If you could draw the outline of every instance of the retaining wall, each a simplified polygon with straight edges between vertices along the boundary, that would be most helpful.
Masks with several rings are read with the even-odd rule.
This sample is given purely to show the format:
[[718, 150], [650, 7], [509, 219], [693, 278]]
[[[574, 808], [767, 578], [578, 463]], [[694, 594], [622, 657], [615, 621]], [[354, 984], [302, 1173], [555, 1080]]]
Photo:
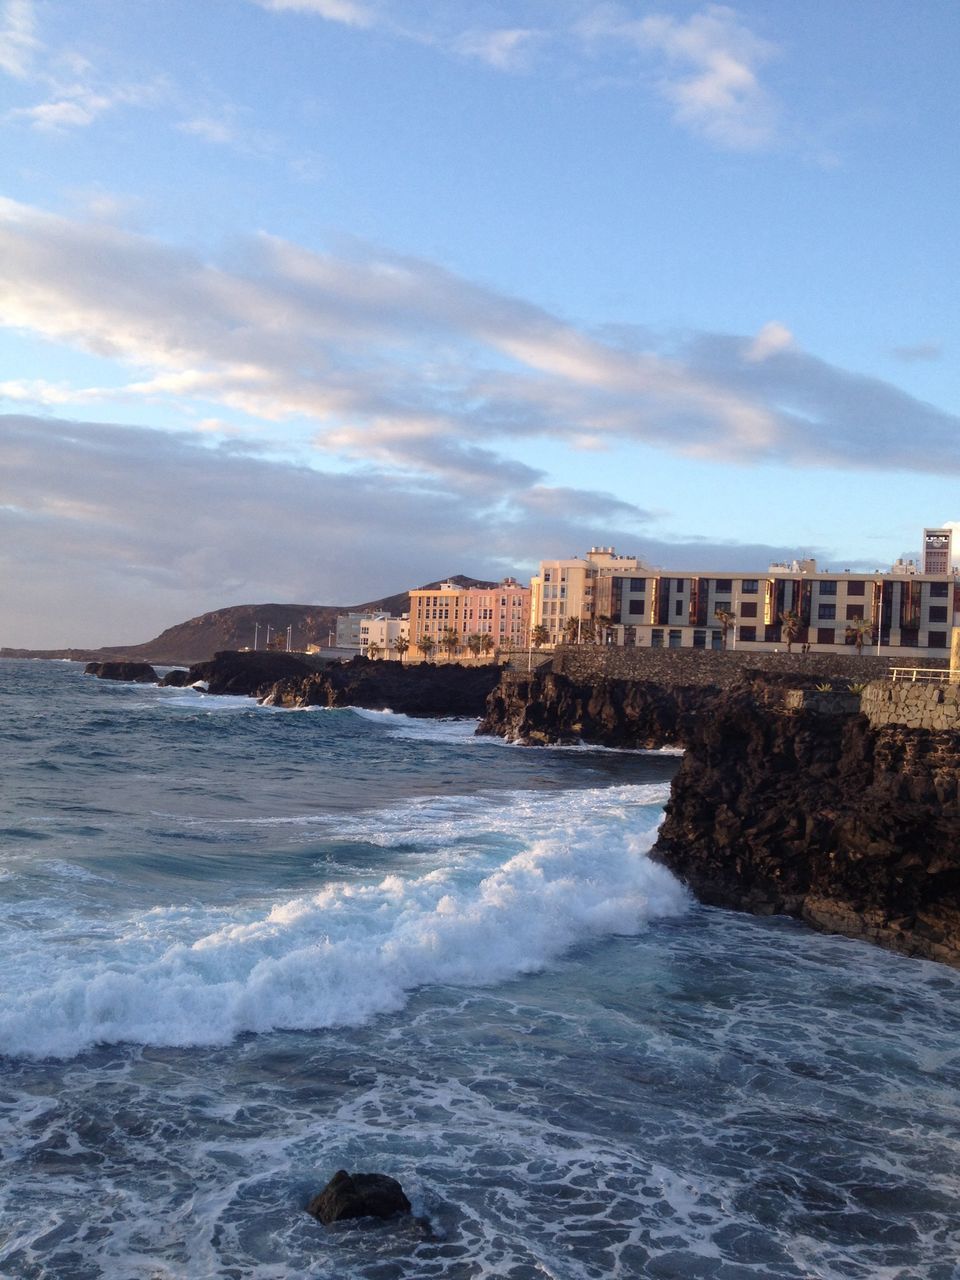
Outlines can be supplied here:
[[[854, 652], [838, 654], [813, 653], [802, 655], [797, 648], [793, 653], [629, 648], [583, 645], [557, 647], [553, 659], [553, 670], [579, 683], [587, 683], [604, 678], [647, 681], [668, 686], [714, 685], [726, 689], [737, 683], [747, 671], [760, 671], [779, 676], [791, 675], [841, 685], [877, 680], [886, 676], [893, 658], [864, 653], [859, 656]], [[946, 662], [923, 658], [923, 666], [946, 666]]]
[[910, 728], [960, 731], [960, 684], [934, 685], [879, 681], [869, 685], [863, 692], [861, 698], [861, 709], [874, 729], [893, 724]]

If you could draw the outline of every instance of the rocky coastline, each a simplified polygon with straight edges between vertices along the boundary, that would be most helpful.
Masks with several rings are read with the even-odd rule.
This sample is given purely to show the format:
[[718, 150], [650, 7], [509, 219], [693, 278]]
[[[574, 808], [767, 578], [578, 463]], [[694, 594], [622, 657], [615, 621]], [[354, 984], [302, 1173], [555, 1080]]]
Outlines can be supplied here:
[[616, 747], [683, 747], [683, 752], [653, 856], [664, 863], [705, 903], [763, 914], [780, 913], [801, 917], [817, 928], [869, 940], [892, 950], [960, 966], [960, 692], [956, 685], [892, 687], [886, 681], [829, 683], [816, 672], [736, 669], [725, 680], [702, 669], [699, 683], [678, 663], [676, 683], [578, 673], [578, 679], [548, 667], [530, 674], [507, 673], [492, 695], [480, 730], [532, 745], [581, 741]]
[[[705, 903], [763, 914], [782, 913], [802, 918], [815, 927], [868, 940], [904, 953], [960, 966], [960, 694], [958, 685], [890, 686], [885, 680], [826, 682], [821, 671], [788, 664], [760, 671], [743, 663], [691, 665], [686, 654], [669, 669], [611, 677], [600, 654], [592, 677], [581, 653], [571, 675], [569, 658], [526, 673], [495, 668], [355, 660], [327, 665], [292, 654], [226, 652], [160, 679], [162, 685], [202, 685], [209, 693], [253, 696], [269, 706], [365, 707], [419, 715], [484, 715], [478, 730], [531, 745], [582, 742], [618, 748], [683, 748], [654, 853]], [[146, 679], [144, 671], [111, 666], [90, 672], [103, 678]]]
[[148, 664], [137, 662], [90, 662], [85, 673], [106, 679], [156, 683], [164, 687], [200, 687], [209, 694], [253, 697], [265, 705], [290, 708], [355, 706], [375, 710], [386, 710], [418, 716], [482, 716], [488, 698], [500, 679], [501, 668], [493, 665], [474, 666], [422, 663], [407, 665], [397, 661], [373, 661], [359, 656], [347, 662], [331, 662], [305, 655], [262, 651], [220, 651], [212, 659], [167, 672], [162, 678]]

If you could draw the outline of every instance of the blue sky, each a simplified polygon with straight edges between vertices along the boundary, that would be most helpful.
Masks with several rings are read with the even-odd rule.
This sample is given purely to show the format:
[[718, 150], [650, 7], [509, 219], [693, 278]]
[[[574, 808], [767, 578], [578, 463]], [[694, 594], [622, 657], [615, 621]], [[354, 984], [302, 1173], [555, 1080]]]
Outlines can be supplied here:
[[669, 568], [765, 568], [768, 560], [813, 552], [826, 567], [877, 567], [916, 550], [923, 525], [959, 520], [956, 262], [959, 7], [951, 0], [807, 0], [802, 4], [603, 3], [573, 0], [0, 0], [0, 644], [131, 643], [204, 609], [257, 600], [350, 604], [456, 571], [491, 577], [607, 543]]

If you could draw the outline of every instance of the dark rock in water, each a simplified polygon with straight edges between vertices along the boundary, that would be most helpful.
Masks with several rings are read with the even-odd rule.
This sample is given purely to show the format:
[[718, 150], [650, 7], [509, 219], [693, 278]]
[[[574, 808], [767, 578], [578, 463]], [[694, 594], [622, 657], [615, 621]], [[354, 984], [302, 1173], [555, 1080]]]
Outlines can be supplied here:
[[310, 1201], [306, 1211], [326, 1225], [340, 1220], [364, 1217], [388, 1218], [398, 1214], [410, 1214], [411, 1206], [399, 1182], [386, 1175], [375, 1173], [357, 1173], [352, 1175], [340, 1169], [323, 1190]]
[[303, 679], [315, 672], [316, 664], [303, 655], [258, 650], [254, 651], [225, 651], [217, 653], [213, 659], [192, 665], [187, 672], [177, 671], [168, 673], [160, 683], [166, 686], [184, 687], [203, 681], [211, 694], [223, 694], [255, 696], [282, 679]]
[[151, 665], [145, 662], [133, 661], [105, 661], [103, 662], [91, 662], [86, 665], [84, 673], [104, 679], [141, 683], [158, 683], [157, 673]]
[[190, 686], [194, 679], [189, 670], [182, 668], [178, 668], [170, 671], [160, 678], [159, 683], [161, 687], [172, 687], [181, 688]]

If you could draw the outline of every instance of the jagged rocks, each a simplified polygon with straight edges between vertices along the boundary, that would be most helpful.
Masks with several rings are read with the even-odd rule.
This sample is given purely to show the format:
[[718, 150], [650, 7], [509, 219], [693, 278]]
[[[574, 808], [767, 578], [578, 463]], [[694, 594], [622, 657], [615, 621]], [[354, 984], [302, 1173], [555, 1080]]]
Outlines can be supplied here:
[[385, 709], [417, 715], [480, 716], [490, 693], [499, 680], [500, 670], [497, 666], [466, 667], [459, 664], [403, 664], [399, 662], [375, 661], [358, 658], [348, 663], [329, 666], [322, 672], [280, 680], [263, 694], [263, 701], [271, 705], [294, 707], [322, 706], [327, 707], [355, 706], [373, 709]]
[[384, 1219], [400, 1214], [411, 1214], [411, 1205], [398, 1181], [386, 1175], [377, 1173], [356, 1173], [352, 1175], [345, 1170], [339, 1170], [323, 1190], [310, 1201], [306, 1211], [326, 1225], [342, 1220], [369, 1217]]
[[133, 661], [98, 661], [89, 663], [85, 666], [84, 674], [93, 675], [101, 679], [140, 683], [158, 683], [158, 676], [152, 665], [145, 662]]
[[586, 742], [625, 748], [652, 748], [682, 744], [692, 719], [714, 700], [719, 690], [712, 686], [665, 686], [647, 682], [603, 678], [592, 683], [579, 683], [566, 676], [548, 670], [525, 675], [507, 674], [490, 696], [478, 733], [493, 734], [526, 744]]
[[302, 655], [261, 651], [225, 651], [217, 653], [211, 660], [195, 664], [185, 673], [178, 671], [171, 672], [160, 681], [161, 685], [186, 686], [203, 681], [210, 693], [255, 696], [266, 690], [281, 679], [304, 678], [315, 672], [316, 665]]

